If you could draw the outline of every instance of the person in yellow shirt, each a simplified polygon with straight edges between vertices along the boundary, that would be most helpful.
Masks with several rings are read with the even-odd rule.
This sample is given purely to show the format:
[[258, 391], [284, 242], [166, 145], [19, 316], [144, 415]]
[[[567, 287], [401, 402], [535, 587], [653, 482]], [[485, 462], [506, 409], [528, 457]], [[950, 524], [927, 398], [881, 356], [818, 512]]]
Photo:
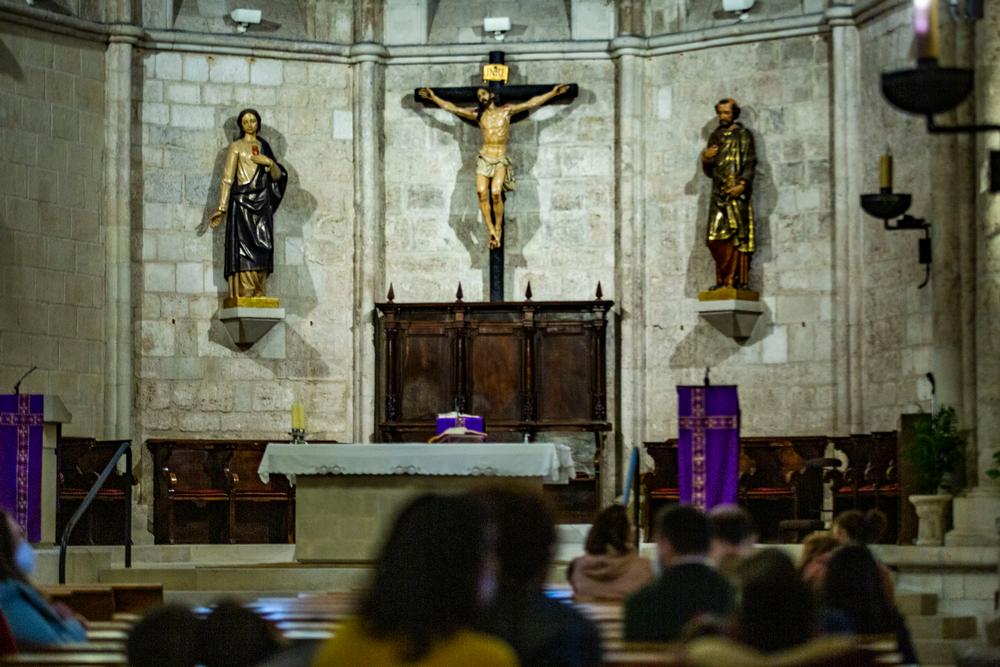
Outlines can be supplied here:
[[447, 496], [428, 494], [415, 500], [398, 517], [381, 551], [370, 588], [355, 617], [346, 622], [317, 652], [312, 663], [314, 667], [334, 667], [363, 665], [423, 667], [456, 667], [470, 665], [481, 667], [518, 667], [518, 660], [512, 648], [500, 639], [470, 629], [484, 606], [492, 600], [496, 589], [496, 572], [493, 529], [482, 504], [468, 496]]

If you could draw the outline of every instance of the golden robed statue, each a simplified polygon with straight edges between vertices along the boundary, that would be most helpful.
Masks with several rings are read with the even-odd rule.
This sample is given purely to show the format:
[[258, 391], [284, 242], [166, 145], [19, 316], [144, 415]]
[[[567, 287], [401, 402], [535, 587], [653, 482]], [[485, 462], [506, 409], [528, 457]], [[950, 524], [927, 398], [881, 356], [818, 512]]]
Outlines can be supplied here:
[[489, 88], [482, 87], [477, 90], [478, 106], [473, 108], [460, 107], [440, 97], [430, 88], [422, 88], [417, 92], [420, 96], [431, 101], [441, 108], [461, 118], [478, 123], [482, 134], [483, 143], [477, 157], [476, 176], [476, 192], [480, 207], [489, 235], [490, 248], [498, 248], [502, 245], [504, 210], [503, 192], [514, 190], [516, 183], [511, 160], [507, 155], [511, 118], [517, 114], [535, 109], [569, 90], [569, 84], [559, 84], [547, 92], [529, 99], [522, 103], [498, 104], [497, 97]]
[[712, 179], [712, 186], [707, 235], [707, 244], [716, 264], [716, 281], [711, 289], [730, 288], [748, 291], [750, 262], [756, 243], [756, 226], [751, 199], [756, 159], [753, 134], [738, 122], [740, 108], [734, 99], [724, 98], [714, 106], [720, 124], [710, 135], [707, 146], [700, 155], [703, 172]]
[[258, 135], [261, 124], [260, 114], [255, 109], [245, 109], [238, 114], [239, 134], [228, 148], [222, 175], [218, 208], [210, 217], [210, 227], [217, 228], [225, 218], [225, 251], [224, 272], [229, 288], [228, 298], [223, 302], [226, 307], [239, 305], [277, 307], [277, 299], [266, 299], [266, 279], [273, 272], [274, 256], [274, 215], [284, 195], [287, 183], [287, 172], [277, 160], [268, 143]]

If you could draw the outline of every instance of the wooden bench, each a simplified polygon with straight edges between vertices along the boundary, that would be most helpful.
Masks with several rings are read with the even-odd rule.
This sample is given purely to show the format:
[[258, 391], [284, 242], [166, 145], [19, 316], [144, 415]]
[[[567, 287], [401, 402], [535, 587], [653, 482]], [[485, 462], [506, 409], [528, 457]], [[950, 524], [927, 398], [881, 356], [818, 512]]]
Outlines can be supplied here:
[[[58, 443], [57, 510], [57, 536], [61, 536], [66, 525], [121, 444], [117, 441], [98, 441], [92, 438], [61, 438]], [[129, 484], [135, 484], [136, 480], [129, 474], [114, 470], [94, 499], [93, 503], [82, 518], [82, 522], [71, 536], [69, 544], [124, 544], [131, 528], [128, 524], [128, 509], [126, 505], [126, 490]]]
[[116, 619], [123, 619], [126, 613], [132, 621], [149, 610], [163, 604], [163, 584], [111, 584], [107, 585], [93, 584], [65, 584], [40, 587], [40, 591], [54, 602], [61, 602], [78, 614], [90, 621], [112, 621]]
[[888, 528], [881, 542], [891, 544], [898, 542], [900, 530], [901, 506], [904, 494], [901, 494], [898, 474], [899, 460], [899, 444], [896, 431], [856, 434], [846, 437], [832, 439], [834, 448], [847, 458], [846, 466], [841, 470], [832, 471], [827, 477], [832, 486], [834, 515], [853, 508], [863, 511], [878, 509], [886, 513], [888, 520]]
[[[294, 489], [283, 475], [271, 475], [268, 483], [260, 482], [257, 470], [269, 440], [190, 439], [148, 439], [146, 445], [154, 460], [154, 539], [157, 544], [194, 543], [294, 543]], [[330, 440], [317, 440], [316, 443], [335, 443]]]
[[[780, 542], [785, 537], [779, 527], [781, 520], [819, 516], [823, 497], [822, 479], [819, 470], [812, 470], [806, 465], [809, 461], [823, 456], [828, 440], [825, 436], [784, 436], [780, 437], [741, 437], [738, 500], [752, 515], [758, 527], [761, 542]], [[642, 474], [641, 483], [644, 494], [644, 524], [647, 540], [652, 541], [652, 520], [659, 508], [679, 502], [678, 442], [675, 438], [663, 442], [644, 443], [646, 451], [654, 461], [654, 470]]]

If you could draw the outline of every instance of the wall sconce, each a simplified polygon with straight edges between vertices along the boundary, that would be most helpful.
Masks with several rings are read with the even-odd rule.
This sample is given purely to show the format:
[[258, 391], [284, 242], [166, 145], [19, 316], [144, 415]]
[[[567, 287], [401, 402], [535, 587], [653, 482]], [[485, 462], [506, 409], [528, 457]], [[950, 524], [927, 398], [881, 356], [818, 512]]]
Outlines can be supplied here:
[[[914, 217], [906, 213], [912, 202], [912, 195], [892, 192], [892, 156], [888, 152], [880, 158], [880, 192], [876, 194], [863, 194], [860, 198], [861, 207], [869, 215], [883, 220], [884, 229], [891, 231], [912, 230], [924, 230], [924, 238], [918, 239], [918, 263], [925, 265], [925, 278], [918, 288], [923, 288], [928, 284], [932, 259], [930, 236], [931, 224], [923, 219]], [[890, 219], [902, 216], [893, 224]]]
[[[955, 134], [964, 133], [973, 134], [1000, 130], [1000, 124], [977, 124], [942, 126], [936, 124], [933, 115], [950, 111], [963, 102], [974, 89], [974, 71], [966, 68], [940, 67], [938, 61], [937, 0], [914, 0], [914, 15], [915, 39], [918, 50], [917, 68], [882, 73], [881, 81], [883, 94], [890, 104], [907, 113], [925, 115], [929, 133]], [[1000, 192], [1000, 151], [990, 151], [990, 192]], [[967, 0], [964, 15], [974, 20], [982, 17], [982, 5], [975, 0]], [[958, 14], [957, 0], [949, 0], [953, 15]]]

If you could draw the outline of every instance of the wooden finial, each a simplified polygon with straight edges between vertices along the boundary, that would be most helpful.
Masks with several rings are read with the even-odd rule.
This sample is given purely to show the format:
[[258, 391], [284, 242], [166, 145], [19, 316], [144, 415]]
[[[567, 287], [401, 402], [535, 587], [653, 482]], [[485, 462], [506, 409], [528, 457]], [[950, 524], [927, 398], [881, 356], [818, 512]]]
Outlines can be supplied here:
[[387, 301], [391, 303], [394, 301], [394, 296], [395, 298], [394, 292], [393, 285], [391, 282], [387, 294]]
[[529, 302], [532, 298], [532, 293], [531, 284], [529, 280], [525, 291], [525, 299]]
[[462, 287], [461, 282], [459, 282], [456, 294], [456, 301], [461, 302], [463, 299], [463, 291]]
[[602, 286], [600, 280], [597, 285], [596, 292], [596, 299], [600, 301], [603, 297], [603, 291]]

